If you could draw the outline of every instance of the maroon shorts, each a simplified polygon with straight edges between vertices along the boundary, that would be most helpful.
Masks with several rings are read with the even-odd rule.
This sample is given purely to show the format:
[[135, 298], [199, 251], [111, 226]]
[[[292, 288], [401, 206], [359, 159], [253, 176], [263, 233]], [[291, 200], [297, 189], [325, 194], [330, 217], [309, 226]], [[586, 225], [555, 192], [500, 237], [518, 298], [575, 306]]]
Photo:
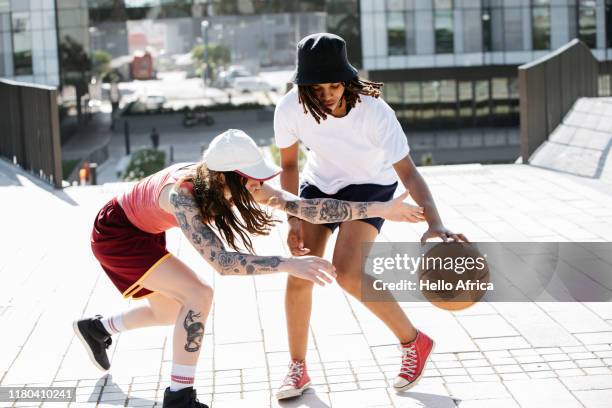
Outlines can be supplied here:
[[142, 287], [140, 283], [145, 276], [170, 255], [166, 247], [165, 232], [153, 234], [140, 230], [129, 221], [115, 197], [101, 209], [96, 217], [91, 237], [91, 243], [92, 251], [104, 270], [118, 290], [123, 294], [124, 298], [141, 298], [154, 292]]

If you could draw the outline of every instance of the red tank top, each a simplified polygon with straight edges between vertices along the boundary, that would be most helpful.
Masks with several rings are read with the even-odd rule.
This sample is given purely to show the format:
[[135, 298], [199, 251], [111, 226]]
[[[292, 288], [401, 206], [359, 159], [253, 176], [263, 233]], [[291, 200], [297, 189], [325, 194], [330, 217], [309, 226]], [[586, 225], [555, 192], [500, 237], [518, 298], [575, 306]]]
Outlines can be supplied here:
[[167, 212], [159, 206], [159, 197], [164, 187], [174, 183], [187, 172], [181, 170], [187, 167], [191, 163], [177, 163], [143, 179], [134, 185], [132, 189], [120, 195], [118, 200], [127, 217], [132, 224], [141, 230], [147, 232], [154, 234], [160, 233], [178, 225], [177, 221], [174, 215]]

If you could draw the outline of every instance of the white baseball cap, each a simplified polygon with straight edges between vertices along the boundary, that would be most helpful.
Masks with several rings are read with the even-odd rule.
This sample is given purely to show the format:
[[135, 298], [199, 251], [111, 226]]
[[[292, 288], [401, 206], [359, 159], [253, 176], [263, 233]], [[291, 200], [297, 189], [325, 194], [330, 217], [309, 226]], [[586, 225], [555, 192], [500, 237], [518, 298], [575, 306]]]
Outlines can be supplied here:
[[203, 159], [209, 169], [216, 171], [234, 171], [245, 177], [260, 181], [268, 180], [280, 174], [281, 168], [265, 160], [263, 153], [253, 140], [243, 131], [236, 129], [229, 129], [213, 139], [203, 155]]

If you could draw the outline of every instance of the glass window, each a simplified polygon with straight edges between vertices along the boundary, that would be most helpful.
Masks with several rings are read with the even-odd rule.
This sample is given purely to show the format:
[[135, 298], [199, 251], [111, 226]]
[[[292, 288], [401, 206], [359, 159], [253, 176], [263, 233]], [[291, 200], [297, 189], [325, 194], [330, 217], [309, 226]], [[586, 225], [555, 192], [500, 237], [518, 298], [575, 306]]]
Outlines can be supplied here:
[[489, 80], [480, 80], [475, 82], [475, 91], [476, 113], [477, 123], [480, 125], [487, 123], [490, 113], [489, 86]]
[[456, 116], [457, 110], [456, 85], [455, 80], [441, 80], [439, 87], [439, 95], [438, 116], [441, 122], [445, 122], [450, 125]]
[[493, 101], [493, 105], [494, 113], [499, 114], [508, 114], [510, 111], [510, 107], [508, 103], [509, 92], [508, 87], [508, 78], [493, 78], [491, 82], [492, 88], [491, 92]]
[[406, 36], [407, 54], [416, 54], [416, 45], [415, 22], [415, 13], [412, 11], [406, 11], [405, 14], [405, 24]]
[[532, 22], [533, 44], [533, 50], [545, 50], [550, 49], [550, 6], [534, 6], [532, 10]]
[[439, 93], [441, 102], [456, 102], [457, 98], [456, 97], [456, 87], [455, 80], [442, 80], [440, 82]]
[[387, 28], [388, 50], [388, 55], [406, 55], [406, 35], [404, 15], [402, 12], [387, 12]]
[[483, 44], [483, 51], [487, 52], [493, 50], [492, 45], [492, 32], [491, 28], [492, 12], [491, 8], [485, 8], [483, 7], [481, 11], [482, 28]]
[[439, 98], [438, 90], [439, 90], [439, 81], [423, 81], [421, 84], [422, 94], [421, 92], [422, 97], [421, 101], [424, 103], [433, 103], [438, 102]]
[[504, 51], [505, 49], [504, 15], [503, 10], [499, 7], [494, 8], [488, 8], [489, 12], [489, 23], [491, 51]]
[[463, 34], [464, 52], [468, 53], [475, 52], [481, 52], [483, 47], [482, 29], [484, 28], [484, 20], [482, 26], [477, 25], [478, 20], [482, 18], [482, 11], [475, 9], [463, 9]]
[[421, 93], [420, 86], [419, 82], [404, 82], [404, 93], [405, 103], [410, 104], [419, 104], [421, 101]]
[[404, 82], [404, 104], [405, 108], [403, 117], [408, 121], [409, 125], [414, 126], [415, 122], [420, 115], [419, 104], [420, 106], [421, 97], [420, 82]]
[[405, 4], [404, 0], [387, 0], [386, 5], [387, 3], [387, 10], [394, 11], [401, 11], [405, 9]]
[[385, 101], [391, 104], [401, 104], [404, 102], [402, 92], [402, 82], [386, 82], [383, 88]]
[[459, 101], [463, 102], [465, 101], [469, 101], [471, 102], [473, 98], [473, 94], [472, 83], [471, 81], [462, 81], [460, 82], [459, 83]]
[[434, 0], [434, 8], [437, 9], [452, 9], [453, 5], [453, 1], [451, 0]]
[[509, 95], [508, 88], [508, 78], [492, 78], [492, 95], [493, 99], [507, 99]]
[[458, 83], [459, 101], [459, 113], [460, 117], [469, 121], [473, 116], [473, 83], [470, 81], [462, 81]]
[[434, 23], [435, 35], [436, 53], [453, 53], [454, 49], [453, 36], [453, 10], [442, 10], [436, 9], [434, 12]]
[[12, 13], [12, 26], [13, 48], [14, 71], [15, 75], [33, 75], [32, 60], [32, 43], [30, 21], [30, 12]]
[[578, 27], [579, 37], [585, 44], [591, 48], [596, 48], [596, 17], [595, 0], [579, 0], [578, 21]]
[[504, 51], [514, 51], [523, 50], [522, 25], [522, 10], [519, 8], [505, 8], [503, 11], [503, 15], [505, 34], [505, 44]]

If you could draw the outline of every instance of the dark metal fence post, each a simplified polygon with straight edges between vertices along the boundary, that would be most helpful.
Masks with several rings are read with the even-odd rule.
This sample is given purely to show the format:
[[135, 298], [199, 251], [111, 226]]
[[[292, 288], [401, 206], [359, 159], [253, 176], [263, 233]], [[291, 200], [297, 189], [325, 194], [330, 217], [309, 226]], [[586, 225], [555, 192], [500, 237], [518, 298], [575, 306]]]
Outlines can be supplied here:
[[124, 122], [124, 131], [125, 145], [126, 155], [129, 155], [130, 153], [130, 134], [129, 123], [126, 119]]
[[89, 164], [90, 172], [90, 181], [91, 185], [97, 185], [97, 163], [91, 163]]

